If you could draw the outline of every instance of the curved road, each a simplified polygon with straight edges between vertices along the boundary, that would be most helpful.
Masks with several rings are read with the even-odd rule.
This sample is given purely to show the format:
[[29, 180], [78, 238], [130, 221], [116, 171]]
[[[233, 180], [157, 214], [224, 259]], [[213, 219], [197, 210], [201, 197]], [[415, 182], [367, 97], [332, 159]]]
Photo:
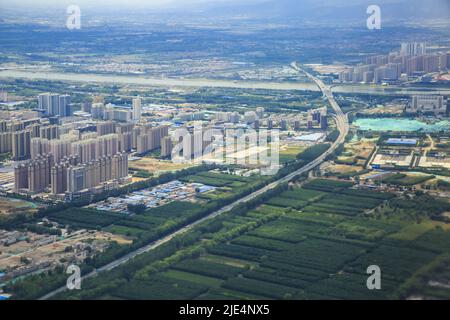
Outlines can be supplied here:
[[[324, 84], [321, 80], [315, 77], [303, 70], [294, 62], [291, 67], [300, 72], [304, 72], [310, 79], [314, 81], [327, 98], [336, 115], [336, 123], [340, 134], [338, 138], [327, 151], [314, 160], [298, 170], [293, 172], [278, 180], [218, 210], [180, 229], [152, 243], [142, 247], [106, 265], [83, 276], [82, 280], [95, 276], [99, 273], [113, 269], [144, 253], [152, 250], [171, 240], [175, 237], [184, 233], [190, 230], [196, 226], [208, 220], [210, 220], [234, 208], [240, 204], [247, 202], [276, 187], [281, 184], [288, 182], [296, 176], [307, 172], [321, 164], [325, 159], [329, 155], [337, 149], [340, 144], [344, 142], [346, 136], [349, 130], [348, 120], [346, 115], [342, 111], [334, 98], [330, 88]], [[48, 299], [59, 293], [65, 291], [66, 287], [64, 286], [45, 295], [40, 300]]]

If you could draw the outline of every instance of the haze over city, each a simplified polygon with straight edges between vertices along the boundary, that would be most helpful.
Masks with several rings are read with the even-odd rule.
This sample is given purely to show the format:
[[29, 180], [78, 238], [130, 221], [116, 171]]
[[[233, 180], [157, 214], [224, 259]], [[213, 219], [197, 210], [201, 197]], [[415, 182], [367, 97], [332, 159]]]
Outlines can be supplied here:
[[[163, 309], [170, 317], [218, 317], [279, 315], [280, 307], [271, 300], [297, 300], [289, 307], [303, 308], [302, 300], [320, 300], [326, 310], [326, 300], [450, 300], [450, 7], [447, 0], [331, 0], [247, 0], [13, 1], [0, 0], [0, 300], [147, 300], [145, 306]], [[214, 305], [211, 300], [239, 300], [239, 304]]]

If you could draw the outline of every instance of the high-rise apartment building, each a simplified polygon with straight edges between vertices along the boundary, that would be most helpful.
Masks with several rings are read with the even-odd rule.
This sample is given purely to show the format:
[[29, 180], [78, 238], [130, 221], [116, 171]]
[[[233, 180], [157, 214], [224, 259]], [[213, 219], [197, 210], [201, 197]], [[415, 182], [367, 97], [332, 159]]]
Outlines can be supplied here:
[[12, 133], [10, 132], [0, 132], [0, 153], [7, 153], [12, 152]]
[[425, 55], [423, 61], [423, 68], [424, 72], [429, 73], [434, 72], [438, 72], [440, 68], [440, 56], [438, 55]]
[[418, 56], [426, 54], [426, 45], [425, 43], [415, 42], [406, 42], [401, 44], [400, 55], [403, 56]]
[[140, 121], [141, 117], [142, 110], [141, 107], [141, 100], [140, 98], [136, 98], [132, 100], [132, 120], [138, 122]]
[[406, 108], [406, 113], [416, 114], [418, 113], [423, 114], [446, 115], [447, 111], [447, 104], [443, 96], [426, 96], [413, 96], [411, 103]]
[[98, 137], [99, 136], [101, 136], [115, 133], [116, 131], [116, 125], [114, 121], [106, 121], [104, 122], [99, 122], [96, 124]]
[[13, 160], [22, 160], [29, 159], [31, 155], [31, 131], [27, 130], [23, 130], [16, 132], [12, 132], [12, 156]]
[[256, 112], [252, 111], [247, 111], [249, 112], [245, 112], [244, 116], [244, 120], [247, 124], [251, 124], [255, 122], [257, 118], [257, 116]]
[[[65, 191], [71, 193], [75, 193], [87, 189], [91, 189], [100, 185], [101, 183], [112, 180], [120, 180], [128, 175], [128, 155], [125, 153], [121, 153], [113, 156], [103, 157], [97, 160], [84, 164], [76, 166], [69, 166], [66, 171], [67, 173], [67, 187]], [[58, 169], [55, 169], [55, 180], [62, 179], [58, 175]], [[60, 190], [65, 190], [64, 186], [61, 188], [55, 188], [55, 191]], [[64, 170], [61, 170], [60, 174], [64, 174]]]
[[161, 139], [168, 135], [169, 126], [165, 125], [154, 127], [148, 127], [148, 126], [141, 128], [140, 133], [137, 137], [137, 144], [136, 148], [138, 153], [143, 153], [159, 148], [161, 145]]
[[69, 95], [63, 95], [48, 93], [38, 94], [38, 109], [44, 111], [47, 115], [54, 116], [59, 116], [64, 117], [69, 115], [69, 111], [70, 97]]
[[130, 122], [132, 119], [132, 111], [128, 109], [119, 108], [113, 107], [110, 103], [108, 106], [107, 104], [104, 114], [104, 118], [105, 120], [109, 120], [121, 122]]
[[262, 107], [257, 107], [256, 110], [256, 114], [259, 119], [262, 119], [264, 116], [265, 109]]
[[166, 136], [161, 139], [161, 157], [171, 157], [173, 147], [172, 140], [170, 136]]
[[27, 189], [31, 192], [35, 193], [42, 192], [49, 186], [50, 182], [50, 170], [54, 163], [54, 160], [51, 154], [42, 155], [37, 158], [26, 163], [19, 164], [15, 169], [14, 173], [15, 177], [15, 184], [14, 189], [17, 193], [22, 189]]
[[91, 114], [93, 119], [105, 119], [105, 114], [106, 108], [104, 104], [102, 103], [93, 103], [91, 107]]
[[59, 131], [59, 126], [55, 125], [50, 125], [52, 126], [39, 127], [39, 133], [38, 137], [43, 138], [48, 140], [59, 139], [60, 136]]

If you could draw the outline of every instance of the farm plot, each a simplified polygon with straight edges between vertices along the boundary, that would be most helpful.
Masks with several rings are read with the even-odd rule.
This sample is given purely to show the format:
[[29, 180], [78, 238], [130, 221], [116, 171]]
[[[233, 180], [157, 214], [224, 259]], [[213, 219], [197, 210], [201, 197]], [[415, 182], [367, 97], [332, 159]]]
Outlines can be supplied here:
[[48, 214], [48, 218], [61, 224], [69, 226], [74, 229], [101, 229], [108, 232], [120, 234], [132, 237], [138, 237], [145, 233], [146, 235], [155, 234], [157, 228], [188, 218], [199, 213], [203, 208], [190, 202], [175, 201], [166, 205], [146, 210], [143, 214], [127, 215], [119, 213], [82, 208], [73, 208]]
[[201, 183], [207, 185], [219, 187], [226, 187], [224, 186], [233, 187], [239, 187], [243, 186], [248, 183], [254, 182], [256, 180], [250, 178], [229, 174], [220, 173], [212, 172], [201, 172], [197, 174], [179, 179], [186, 182], [190, 182]]
[[316, 179], [304, 185], [304, 188], [309, 189], [328, 192], [335, 192], [345, 188], [348, 188], [354, 185], [353, 184], [352, 182], [340, 181], [328, 179]]
[[[385, 299], [397, 297], [404, 285], [414, 280], [418, 272], [433, 263], [444, 254], [450, 254], [450, 229], [444, 223], [423, 219], [419, 225], [416, 220], [404, 220], [389, 216], [381, 217], [361, 213], [370, 212], [381, 204], [406, 210], [417, 201], [422, 202], [421, 210], [439, 215], [442, 206], [439, 202], [424, 198], [408, 200], [397, 198], [390, 194], [351, 189], [354, 184], [344, 181], [317, 179], [305, 184], [302, 188], [295, 188], [280, 193], [256, 207], [223, 215], [205, 234], [202, 240], [188, 248], [203, 249], [197, 254], [178, 259], [151, 273], [139, 284], [132, 280], [108, 295], [117, 298], [178, 299]], [[382, 290], [367, 290], [367, 267], [371, 265], [379, 265], [382, 271]], [[441, 290], [427, 288], [436, 297], [449, 297]], [[150, 217], [160, 219], [165, 215], [155, 213]], [[414, 290], [420, 292], [420, 287], [414, 286]], [[251, 225], [249, 229], [239, 227]]]

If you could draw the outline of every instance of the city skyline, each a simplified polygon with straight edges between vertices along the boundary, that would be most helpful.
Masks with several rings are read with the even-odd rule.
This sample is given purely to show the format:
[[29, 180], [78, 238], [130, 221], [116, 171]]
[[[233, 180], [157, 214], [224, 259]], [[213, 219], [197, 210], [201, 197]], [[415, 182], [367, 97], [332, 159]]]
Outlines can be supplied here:
[[[445, 0], [353, 0], [223, 0], [39, 1], [21, 0], [11, 3], [0, 0], [0, 300], [144, 300], [141, 306], [167, 318], [282, 318], [281, 310], [294, 314], [306, 306], [335, 313], [345, 300], [450, 300], [450, 3]], [[328, 308], [329, 300], [339, 300]]]

